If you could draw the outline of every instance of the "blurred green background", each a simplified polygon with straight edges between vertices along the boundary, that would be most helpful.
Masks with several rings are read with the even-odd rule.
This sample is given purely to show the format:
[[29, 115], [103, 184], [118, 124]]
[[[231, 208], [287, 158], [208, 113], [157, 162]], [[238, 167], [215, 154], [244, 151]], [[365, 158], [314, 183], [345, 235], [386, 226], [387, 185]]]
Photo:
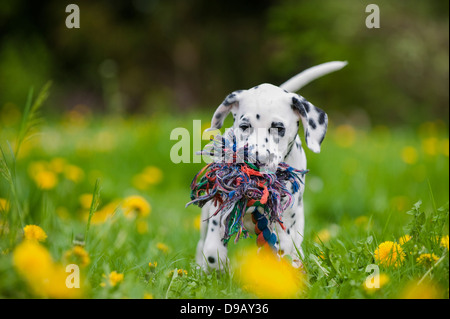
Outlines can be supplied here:
[[[449, 84], [449, 1], [378, 1], [381, 29], [366, 29], [366, 6], [373, 1], [333, 0], [313, 1], [180, 1], [77, 1], [81, 15], [81, 29], [66, 29], [66, 2], [53, 0], [41, 2], [4, 0], [0, 2], [0, 142], [9, 163], [13, 162], [8, 150], [8, 140], [14, 150], [29, 89], [34, 88], [34, 98], [47, 81], [52, 80], [50, 94], [39, 113], [44, 119], [37, 136], [23, 144], [16, 162], [17, 197], [22, 206], [25, 223], [40, 225], [48, 234], [47, 245], [56, 261], [71, 247], [73, 237], [86, 230], [86, 212], [83, 208], [83, 195], [92, 193], [97, 178], [101, 179], [101, 210], [117, 200], [136, 194], [143, 196], [152, 206], [151, 214], [134, 224], [105, 223], [91, 228], [92, 243], [86, 246], [92, 261], [87, 277], [94, 290], [90, 297], [140, 297], [147, 288], [156, 297], [164, 297], [166, 286], [153, 285], [145, 277], [149, 261], [156, 261], [165, 272], [176, 267], [191, 270], [199, 233], [199, 208], [184, 206], [189, 200], [189, 183], [204, 163], [172, 163], [170, 132], [177, 127], [188, 128], [192, 138], [200, 138], [200, 132], [193, 132], [191, 120], [202, 119], [202, 129], [207, 128], [213, 112], [226, 95], [235, 90], [249, 88], [264, 82], [280, 84], [304, 69], [327, 61], [344, 60], [350, 62], [344, 69], [314, 81], [298, 93], [329, 114], [330, 126], [320, 155], [307, 151], [309, 173], [305, 194], [306, 223], [304, 249], [311, 252], [319, 232], [343, 241], [350, 247], [370, 234], [375, 239], [365, 260], [357, 265], [362, 269], [373, 260], [371, 254], [379, 242], [396, 239], [405, 234], [410, 217], [406, 212], [420, 199], [428, 216], [436, 216], [438, 208], [448, 202], [449, 180], [448, 88]], [[12, 268], [11, 251], [21, 239], [22, 225], [12, 223], [8, 214], [0, 214], [0, 276], [0, 296], [25, 297], [30, 295], [17, 288], [20, 281]], [[110, 269], [125, 273], [126, 286], [119, 292], [95, 290]], [[203, 291], [203, 282], [195, 288], [184, 286], [173, 296], [220, 297], [237, 296], [219, 286], [216, 291]], [[360, 287], [345, 295], [318, 280], [313, 297], [366, 297]], [[0, 210], [15, 212], [14, 197], [5, 180], [0, 178]], [[32, 171], [38, 165], [55, 180], [43, 190]], [[414, 267], [396, 277], [399, 282], [420, 273]], [[398, 286], [378, 296], [395, 297]], [[158, 243], [168, 244], [168, 255], [158, 250]], [[445, 229], [436, 229], [436, 235], [448, 234], [448, 214]], [[439, 280], [448, 288], [448, 260], [446, 274]], [[353, 267], [357, 262], [349, 256], [345, 263]], [[145, 285], [136, 288], [134, 275]], [[230, 127], [232, 119], [227, 118], [224, 127]], [[349, 277], [344, 276], [336, 282], [347, 282]], [[362, 231], [361, 220], [369, 225]], [[115, 239], [120, 232], [126, 240]]]
[[58, 1], [35, 2], [6, 0], [0, 4], [0, 108], [8, 107], [7, 103], [24, 104], [24, 95], [32, 85], [38, 88], [51, 78], [54, 84], [46, 112], [58, 114], [81, 104], [96, 112], [118, 112], [150, 115], [156, 112], [175, 114], [199, 109], [209, 112], [232, 90], [249, 88], [264, 82], [280, 84], [303, 69], [332, 60], [345, 60], [350, 62], [344, 70], [319, 80], [303, 89], [301, 94], [331, 113], [339, 113], [341, 117], [331, 116], [332, 120], [353, 120], [360, 124], [416, 125], [419, 121], [441, 118], [448, 123], [448, 1], [379, 1], [381, 29], [368, 29], [365, 25], [367, 1], [334, 0], [308, 1], [208, 1], [204, 0], [182, 1], [135, 0], [131, 1], [77, 1], [81, 14], [81, 29], [67, 29], [65, 8], [70, 2]]

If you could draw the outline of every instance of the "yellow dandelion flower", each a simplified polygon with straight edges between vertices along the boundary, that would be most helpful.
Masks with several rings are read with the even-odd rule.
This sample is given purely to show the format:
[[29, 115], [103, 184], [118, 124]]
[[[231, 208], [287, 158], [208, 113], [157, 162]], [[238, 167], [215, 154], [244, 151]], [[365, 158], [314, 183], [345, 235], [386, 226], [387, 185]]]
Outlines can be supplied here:
[[132, 182], [134, 187], [141, 190], [145, 190], [149, 188], [149, 186], [155, 185], [160, 183], [161, 182], [163, 178], [163, 174], [162, 170], [157, 167], [153, 166], [147, 166], [142, 172], [134, 176]]
[[88, 193], [84, 193], [79, 196], [79, 202], [82, 208], [86, 210], [88, 210], [90, 209], [93, 197], [93, 194]]
[[431, 137], [423, 140], [422, 141], [422, 148], [425, 154], [432, 156], [433, 156], [437, 155], [438, 151], [439, 143], [438, 139], [435, 137]]
[[73, 165], [69, 165], [71, 164], [67, 165], [66, 165], [64, 169], [64, 174], [65, 178], [75, 183], [77, 183], [84, 179], [84, 172], [80, 167]]
[[26, 240], [19, 244], [13, 251], [13, 263], [18, 272], [29, 281], [33, 283], [36, 280], [38, 282], [47, 277], [52, 270], [53, 262], [50, 254], [46, 248], [35, 241]]
[[44, 241], [47, 237], [47, 235], [44, 230], [40, 227], [36, 225], [28, 225], [24, 227], [24, 235], [25, 239], [29, 240]]
[[316, 236], [315, 241], [319, 243], [321, 242], [325, 243], [326, 242], [331, 238], [331, 234], [329, 230], [327, 229], [323, 229], [317, 233], [317, 238]]
[[[114, 215], [115, 211], [117, 210], [120, 205], [120, 200], [114, 200], [95, 212], [91, 219], [91, 224], [100, 224], [106, 222], [106, 220]], [[85, 212], [85, 220], [87, 220], [89, 215], [89, 211]]]
[[443, 290], [436, 284], [430, 281], [425, 281], [419, 284], [416, 280], [408, 282], [400, 293], [400, 299], [436, 299], [443, 298], [444, 296]]
[[412, 238], [410, 235], [405, 235], [401, 237], [400, 236], [399, 241], [400, 245], [403, 245], [407, 242]]
[[152, 262], [154, 263], [150, 262], [149, 262], [148, 266], [149, 266], [151, 270], [154, 270], [157, 266], [157, 262]]
[[149, 293], [145, 293], [143, 297], [143, 299], [154, 299], [153, 295]]
[[200, 230], [201, 226], [201, 215], [199, 215], [201, 214], [197, 215], [197, 218], [196, 216], [193, 222], [193, 225], [196, 230]]
[[158, 242], [156, 246], [156, 248], [164, 253], [167, 253], [169, 249], [169, 248], [166, 244], [159, 242]]
[[411, 165], [416, 163], [418, 159], [418, 153], [416, 149], [414, 147], [410, 146], [407, 146], [403, 148], [401, 152], [401, 157], [403, 161], [407, 164], [411, 164]]
[[66, 159], [58, 157], [57, 158], [53, 158], [48, 164], [49, 169], [56, 173], [62, 173], [64, 170], [65, 166], [67, 162]]
[[400, 245], [391, 241], [387, 241], [380, 244], [375, 251], [374, 255], [375, 261], [379, 264], [383, 266], [388, 266], [386, 267], [392, 266], [397, 267], [403, 262], [404, 258], [404, 254], [402, 249]]
[[117, 273], [117, 271], [114, 271], [109, 274], [109, 282], [110, 286], [114, 287], [118, 284], [122, 282], [124, 278], [124, 274], [120, 273]]
[[64, 299], [77, 299], [82, 297], [84, 289], [80, 284], [80, 288], [69, 288], [66, 281], [67, 281], [69, 274], [63, 266], [59, 264], [54, 265], [51, 273], [42, 288], [42, 295], [49, 298]]
[[36, 173], [33, 177], [33, 178], [35, 182], [38, 187], [44, 190], [48, 190], [52, 189], [57, 185], [58, 181], [57, 177], [55, 173], [51, 171], [44, 170]]
[[64, 255], [66, 259], [71, 261], [80, 266], [83, 267], [87, 266], [90, 262], [90, 258], [88, 253], [82, 246], [76, 245], [71, 249], [67, 251], [66, 251], [65, 255]]
[[449, 249], [449, 235], [445, 235], [447, 236], [442, 237], [440, 242], [440, 246], [447, 249], [448, 251]]
[[9, 203], [6, 199], [2, 198], [0, 198], [0, 212], [5, 212], [9, 211]]
[[73, 289], [69, 289], [66, 285], [66, 281], [68, 274], [60, 264], [54, 264], [50, 254], [46, 248], [35, 241], [25, 240], [14, 249], [13, 254], [13, 264], [18, 273], [23, 277], [35, 295], [48, 298], [77, 298], [81, 297], [83, 291], [81, 288]]
[[124, 211], [124, 215], [128, 217], [132, 217], [137, 216], [144, 217], [150, 214], [151, 210], [151, 207], [149, 203], [141, 196], [136, 195], [132, 196], [126, 197], [122, 205], [123, 211]]
[[44, 161], [34, 161], [36, 162], [31, 162], [28, 167], [28, 172], [31, 178], [32, 176], [33, 180], [37, 174], [43, 171], [49, 171], [48, 163]]
[[157, 184], [161, 182], [163, 178], [163, 174], [162, 170], [157, 167], [153, 166], [147, 166], [143, 171], [142, 176], [145, 182], [150, 185], [153, 185]]
[[370, 280], [368, 279], [365, 281], [363, 286], [366, 291], [370, 293], [371, 293], [381, 288], [389, 282], [389, 277], [387, 274], [381, 273], [383, 274], [378, 274], [372, 277]]
[[180, 269], [177, 270], [177, 275], [180, 277], [184, 276], [182, 275], [186, 276], [188, 274], [186, 270]]
[[430, 254], [428, 253], [424, 253], [426, 254], [421, 254], [416, 260], [416, 262], [420, 264], [429, 268], [430, 267], [439, 260], [439, 256], [438, 258], [434, 253]]
[[251, 249], [238, 258], [238, 266], [234, 269], [238, 269], [237, 278], [242, 285], [243, 289], [256, 295], [261, 298], [295, 298], [304, 287], [302, 273], [283, 258], [279, 258], [269, 250], [261, 249], [259, 252], [255, 249]]
[[132, 180], [132, 184], [136, 189], [141, 190], [145, 190], [147, 189], [149, 185], [146, 183], [142, 174], [138, 174], [134, 176], [133, 176]]

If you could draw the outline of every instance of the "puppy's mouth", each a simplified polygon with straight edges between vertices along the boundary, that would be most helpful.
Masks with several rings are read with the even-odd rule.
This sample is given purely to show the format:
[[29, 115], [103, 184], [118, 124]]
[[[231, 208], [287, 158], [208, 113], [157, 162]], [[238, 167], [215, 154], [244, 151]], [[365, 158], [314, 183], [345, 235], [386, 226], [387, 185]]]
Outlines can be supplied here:
[[257, 157], [257, 165], [260, 169], [262, 171], [266, 173], [275, 173], [278, 167], [278, 163], [276, 154], [270, 154], [264, 158], [261, 159]]

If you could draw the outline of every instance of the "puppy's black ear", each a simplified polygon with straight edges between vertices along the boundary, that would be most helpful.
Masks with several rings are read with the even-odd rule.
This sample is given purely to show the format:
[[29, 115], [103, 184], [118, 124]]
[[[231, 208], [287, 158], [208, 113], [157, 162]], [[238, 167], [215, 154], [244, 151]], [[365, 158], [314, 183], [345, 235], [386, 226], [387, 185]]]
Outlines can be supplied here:
[[321, 148], [321, 144], [325, 136], [327, 130], [328, 122], [328, 116], [324, 111], [317, 107], [313, 105], [301, 96], [293, 93], [292, 102], [291, 106], [294, 110], [300, 117], [304, 128], [305, 140], [307, 145], [309, 149], [316, 153], [319, 153]]
[[206, 130], [207, 131], [215, 130], [221, 128], [226, 117], [229, 113], [231, 111], [232, 107], [238, 107], [239, 105], [239, 99], [242, 94], [243, 90], [239, 90], [232, 93], [227, 96], [223, 102], [219, 105], [214, 114], [211, 121], [211, 127]]

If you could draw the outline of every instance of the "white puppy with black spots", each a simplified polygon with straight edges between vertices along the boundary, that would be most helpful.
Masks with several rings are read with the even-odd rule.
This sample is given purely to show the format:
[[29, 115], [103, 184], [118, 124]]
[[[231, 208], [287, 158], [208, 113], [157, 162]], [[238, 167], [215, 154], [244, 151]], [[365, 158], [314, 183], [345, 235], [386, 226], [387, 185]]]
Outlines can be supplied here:
[[[307, 161], [298, 132], [301, 120], [304, 132], [305, 141], [309, 149], [316, 153], [320, 152], [322, 142], [326, 134], [328, 122], [327, 114], [321, 109], [313, 105], [300, 95], [293, 93], [311, 81], [323, 75], [340, 69], [345, 66], [346, 62], [335, 61], [322, 64], [306, 70], [291, 79], [278, 87], [271, 84], [262, 84], [247, 90], [236, 91], [227, 96], [215, 112], [212, 119], [210, 130], [220, 129], [227, 115], [231, 112], [234, 119], [233, 125], [230, 129], [234, 131], [238, 148], [246, 144], [253, 145], [257, 158], [267, 169], [274, 170], [280, 162], [285, 162], [296, 169], [303, 170], [307, 169]], [[197, 246], [196, 261], [206, 272], [212, 269], [222, 269], [228, 264], [227, 247], [223, 242], [224, 230], [220, 214], [212, 216], [217, 208], [210, 201], [202, 209], [201, 220], [200, 239]], [[304, 226], [304, 215], [303, 202], [304, 184], [302, 184], [299, 192], [295, 194], [293, 204], [283, 212], [282, 220], [287, 230], [282, 229], [278, 223], [268, 225], [272, 231], [276, 228], [277, 239], [276, 248], [281, 256], [288, 255], [292, 258], [294, 267], [300, 267], [303, 254], [301, 246], [303, 240]], [[245, 216], [245, 225], [248, 230], [254, 230], [249, 211]]]

